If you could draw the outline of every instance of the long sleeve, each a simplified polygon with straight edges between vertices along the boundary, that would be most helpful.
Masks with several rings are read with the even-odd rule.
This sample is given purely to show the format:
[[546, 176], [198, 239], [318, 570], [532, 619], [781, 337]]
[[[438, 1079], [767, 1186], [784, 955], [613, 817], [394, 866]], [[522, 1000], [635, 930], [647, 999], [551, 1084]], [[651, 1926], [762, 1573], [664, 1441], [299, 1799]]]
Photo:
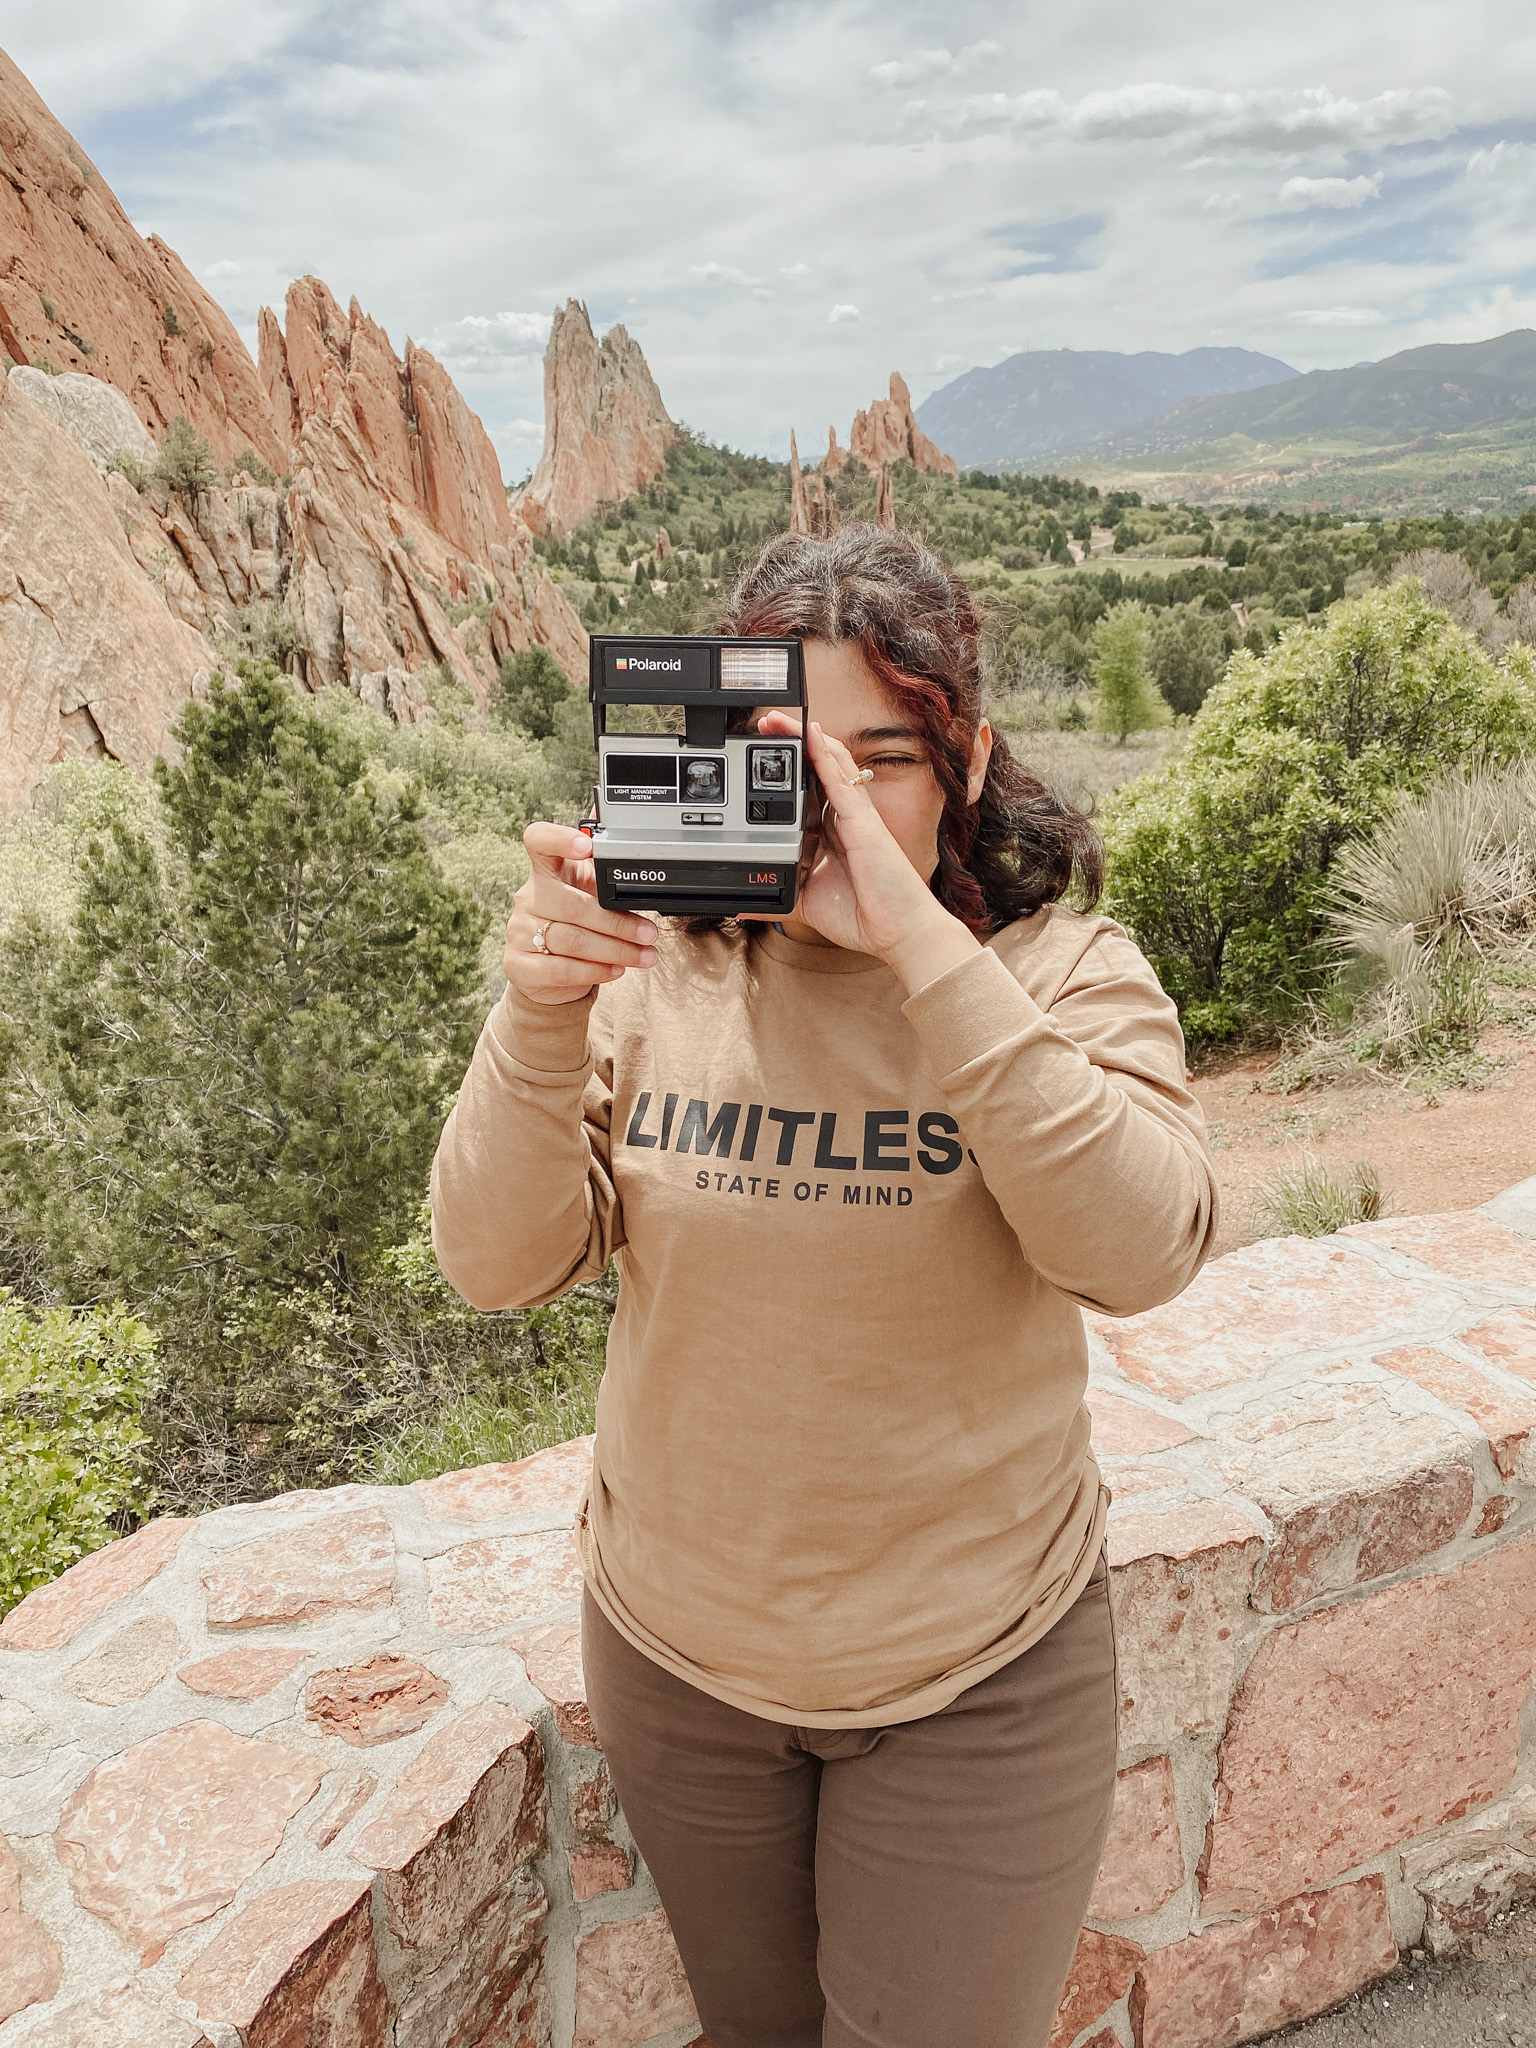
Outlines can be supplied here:
[[994, 950], [985, 949], [915, 993], [904, 1005], [989, 1189], [1038, 1274], [1085, 1306], [1118, 1315], [1134, 1313], [1171, 1299], [1190, 1281], [1206, 1255], [1215, 1229], [1215, 1190], [1198, 1106], [1184, 1085], [1184, 1051], [1176, 1011], [1136, 947], [1115, 929], [1102, 927], [1043, 1009]]
[[611, 1060], [594, 1058], [590, 1042], [592, 999], [560, 1005], [535, 1005], [509, 989], [481, 1034], [457, 1101], [439, 1141], [431, 1176], [432, 1241], [442, 1270], [460, 1294], [479, 1310], [532, 1306], [550, 1300], [582, 1280], [601, 1278], [623, 1232], [610, 1170]]

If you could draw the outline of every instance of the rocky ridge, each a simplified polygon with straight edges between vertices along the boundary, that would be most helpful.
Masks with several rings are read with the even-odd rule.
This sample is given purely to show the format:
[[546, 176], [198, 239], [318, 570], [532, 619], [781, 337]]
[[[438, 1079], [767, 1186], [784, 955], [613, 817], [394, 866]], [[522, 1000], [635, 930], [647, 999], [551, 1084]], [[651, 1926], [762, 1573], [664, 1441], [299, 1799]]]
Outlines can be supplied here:
[[662, 472], [668, 448], [678, 436], [640, 347], [620, 324], [597, 341], [586, 307], [572, 298], [555, 314], [544, 358], [545, 437], [539, 463], [514, 505], [534, 532], [560, 534], [587, 520], [601, 503], [619, 503], [635, 494]]
[[[0, 389], [0, 815], [16, 811], [52, 762], [79, 751], [145, 763], [164, 748], [177, 706], [242, 649], [271, 654], [308, 688], [339, 682], [398, 719], [433, 716], [420, 671], [446, 662], [483, 703], [501, 657], [540, 643], [575, 677], [586, 667], [586, 634], [563, 594], [531, 557], [531, 527], [509, 504], [490, 439], [437, 360], [408, 341], [404, 360], [355, 302], [345, 316], [318, 278], [290, 287], [284, 325], [262, 310], [259, 372], [228, 319], [163, 242], [139, 238], [117, 200], [12, 63], [0, 53], [0, 229], [8, 259], [0, 277], [0, 339], [10, 372]], [[212, 455], [198, 477], [170, 475], [156, 441], [184, 418]], [[630, 353], [660, 410], [640, 353], [618, 330], [626, 388], [639, 389]]]
[[178, 414], [188, 419], [226, 465], [248, 447], [275, 470], [285, 467], [285, 448], [266, 407], [249, 354], [227, 316], [162, 240], [140, 237], [114, 194], [7, 54], [0, 50], [0, 251], [0, 345], [13, 361], [87, 373], [122, 390], [146, 425], [157, 434]]

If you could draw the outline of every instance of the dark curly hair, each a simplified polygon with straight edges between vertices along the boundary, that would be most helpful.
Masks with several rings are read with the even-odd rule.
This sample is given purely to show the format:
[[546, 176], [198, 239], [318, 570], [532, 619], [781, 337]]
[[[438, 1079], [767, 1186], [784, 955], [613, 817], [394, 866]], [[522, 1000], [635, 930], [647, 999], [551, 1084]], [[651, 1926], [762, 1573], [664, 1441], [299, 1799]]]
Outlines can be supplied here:
[[1099, 837], [1086, 816], [1017, 764], [1003, 738], [996, 737], [980, 797], [970, 804], [967, 789], [972, 750], [983, 709], [982, 621], [963, 581], [946, 568], [918, 536], [854, 522], [821, 539], [788, 532], [772, 539], [737, 580], [718, 631], [738, 636], [797, 635], [833, 643], [857, 642], [868, 667], [924, 740], [944, 801], [932, 891], [950, 912], [982, 937], [1064, 896], [1076, 878], [1081, 901], [1092, 908], [1103, 884], [1103, 855]]

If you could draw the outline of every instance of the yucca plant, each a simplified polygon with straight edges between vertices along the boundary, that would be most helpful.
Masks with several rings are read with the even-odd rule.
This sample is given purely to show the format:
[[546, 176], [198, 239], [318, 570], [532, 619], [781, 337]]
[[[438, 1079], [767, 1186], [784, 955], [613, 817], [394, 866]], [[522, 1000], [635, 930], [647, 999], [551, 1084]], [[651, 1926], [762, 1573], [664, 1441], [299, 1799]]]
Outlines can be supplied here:
[[1262, 1218], [1273, 1226], [1265, 1235], [1299, 1235], [1312, 1237], [1331, 1234], [1349, 1225], [1376, 1220], [1384, 1206], [1384, 1192], [1376, 1168], [1361, 1160], [1335, 1174], [1314, 1158], [1309, 1158], [1256, 1189], [1254, 1198]]

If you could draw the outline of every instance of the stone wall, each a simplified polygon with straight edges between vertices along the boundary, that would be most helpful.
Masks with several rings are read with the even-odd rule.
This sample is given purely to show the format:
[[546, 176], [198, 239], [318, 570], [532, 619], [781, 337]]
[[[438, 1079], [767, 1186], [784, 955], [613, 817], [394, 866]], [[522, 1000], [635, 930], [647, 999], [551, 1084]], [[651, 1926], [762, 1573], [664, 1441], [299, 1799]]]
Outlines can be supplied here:
[[[650, 1879], [638, 1864], [585, 1711], [575, 1619], [579, 1576], [569, 1528], [589, 1456], [579, 1441], [514, 1466], [480, 1468], [403, 1488], [344, 1487], [147, 1527], [29, 1597], [0, 1629], [0, 2048], [379, 2048], [683, 2048], [698, 2026]], [[1094, 1437], [1114, 1498], [1109, 1545], [1120, 1646], [1121, 1771], [1112, 1832], [1052, 2047], [1224, 2048], [1325, 2008], [1391, 1967], [1403, 1945], [1449, 1949], [1536, 1880], [1536, 1755], [1526, 1737], [1536, 1612], [1536, 1180], [1478, 1211], [1367, 1226], [1324, 1241], [1274, 1240], [1221, 1259], [1173, 1306], [1115, 1324], [1092, 1317]]]

